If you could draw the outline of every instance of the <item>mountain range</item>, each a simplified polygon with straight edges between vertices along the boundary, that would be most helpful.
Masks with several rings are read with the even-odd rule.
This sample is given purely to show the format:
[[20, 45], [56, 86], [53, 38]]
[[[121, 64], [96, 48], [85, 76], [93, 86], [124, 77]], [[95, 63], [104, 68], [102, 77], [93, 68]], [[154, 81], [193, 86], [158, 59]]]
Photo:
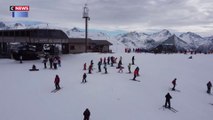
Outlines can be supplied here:
[[[164, 29], [160, 31], [150, 34], [134, 31], [116, 35], [117, 36], [111, 36], [104, 32], [93, 32], [89, 31], [88, 36], [93, 39], [97, 40], [106, 40], [110, 41], [113, 45], [112, 49], [114, 50], [112, 51], [118, 51], [118, 49], [129, 48], [140, 48], [148, 50], [154, 49], [156, 47], [160, 45], [170, 45], [175, 46], [177, 50], [185, 50], [189, 51], [189, 50], [205, 52], [209, 51], [213, 51], [213, 36], [205, 37], [203, 37], [195, 33], [189, 32], [183, 33], [179, 35], [172, 34], [169, 30]], [[0, 29], [20, 29], [41, 28], [59, 29], [63, 30], [70, 38], [78, 38], [78, 37], [82, 38], [85, 36], [85, 32], [82, 30], [76, 27], [71, 28], [71, 29], [67, 28], [59, 27], [45, 23], [43, 24], [31, 24], [17, 23], [13, 23], [7, 24], [9, 23], [0, 22]]]

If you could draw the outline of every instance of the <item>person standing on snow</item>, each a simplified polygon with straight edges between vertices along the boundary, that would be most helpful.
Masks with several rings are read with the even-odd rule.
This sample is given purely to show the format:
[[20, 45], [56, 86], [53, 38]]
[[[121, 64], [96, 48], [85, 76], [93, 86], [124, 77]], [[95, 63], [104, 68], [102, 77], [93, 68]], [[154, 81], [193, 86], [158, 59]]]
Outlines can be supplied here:
[[129, 73], [131, 73], [131, 63], [129, 63], [128, 68]]
[[134, 75], [133, 80], [135, 80], [137, 76], [138, 71], [137, 70], [136, 68], [134, 71]]
[[59, 86], [60, 80], [60, 79], [58, 75], [56, 75], [54, 83], [55, 83], [56, 90], [59, 90], [60, 88], [60, 84]]
[[86, 70], [86, 63], [84, 63], [84, 67], [83, 70]]
[[170, 99], [172, 99], [172, 97], [168, 92], [165, 97], [166, 99], [164, 107], [167, 108], [171, 109], [169, 108], [171, 108], [171, 104]]
[[176, 86], [176, 79], [177, 81], [176, 77], [172, 82], [173, 86], [172, 90], [174, 91]]
[[47, 60], [45, 57], [43, 61], [45, 70], [47, 67], [47, 65], [46, 64], [48, 60]]
[[132, 65], [134, 65], [134, 61], [135, 59], [133, 55], [132, 60]]
[[100, 60], [98, 63], [98, 69], [100, 73], [101, 71], [101, 64], [102, 64]]
[[22, 63], [23, 57], [22, 59], [22, 55], [19, 56], [20, 63]]
[[207, 84], [207, 93], [210, 94], [211, 92], [211, 90], [212, 84], [210, 80]]
[[86, 83], [87, 82], [86, 79], [87, 76], [85, 72], [83, 75], [82, 83]]
[[135, 75], [139, 76], [139, 67], [135, 67], [137, 68], [135, 69], [137, 72], [137, 74]]
[[104, 64], [104, 65], [105, 74], [109, 73], [107, 71], [107, 66], [108, 65]]
[[91, 74], [92, 69], [92, 65], [90, 65], [88, 69], [90, 71], [87, 73]]
[[108, 57], [107, 60], [107, 64], [110, 65], [110, 57]]
[[90, 112], [88, 108], [85, 108], [87, 109], [83, 112], [84, 118], [83, 120], [89, 120], [90, 116]]

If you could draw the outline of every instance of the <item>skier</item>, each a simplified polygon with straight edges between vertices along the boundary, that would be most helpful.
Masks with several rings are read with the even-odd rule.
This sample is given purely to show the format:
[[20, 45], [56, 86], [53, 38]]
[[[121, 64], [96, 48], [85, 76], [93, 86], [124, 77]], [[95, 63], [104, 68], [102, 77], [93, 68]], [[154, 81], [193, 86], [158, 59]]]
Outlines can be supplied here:
[[131, 72], [131, 63], [129, 63], [128, 68], [130, 74]]
[[189, 59], [192, 59], [192, 56], [190, 56]]
[[122, 73], [123, 73], [123, 71], [124, 67], [120, 65], [119, 69], [118, 67], [119, 71], [117, 72]]
[[84, 67], [83, 70], [86, 70], [86, 63], [84, 63]]
[[53, 57], [50, 57], [49, 60], [50, 67], [52, 70], [53, 62]]
[[136, 68], [134, 71], [134, 75], [133, 80], [135, 80], [137, 76], [138, 71], [137, 70]]
[[93, 69], [93, 63], [94, 65], [93, 60], [91, 60], [90, 64], [91, 66], [92, 71]]
[[103, 60], [101, 57], [100, 59], [101, 65]]
[[59, 82], [60, 84], [60, 79], [58, 75], [56, 75], [54, 83], [55, 83], [56, 90], [59, 90], [60, 89]]
[[121, 55], [119, 61], [122, 66], [122, 58]]
[[137, 71], [136, 75], [139, 76], [139, 67], [136, 67], [135, 71], [136, 70]]
[[172, 97], [168, 92], [165, 97], [166, 99], [164, 107], [167, 108], [169, 108], [170, 110], [171, 106], [170, 99], [172, 99]]
[[135, 59], [133, 55], [132, 60], [132, 65], [134, 65], [134, 61]]
[[58, 63], [58, 66], [61, 67], [61, 59], [58, 55], [56, 58]]
[[173, 86], [172, 90], [174, 91], [176, 86], [176, 79], [177, 81], [176, 77], [172, 82]]
[[45, 57], [43, 61], [45, 70], [47, 68], [46, 63], [47, 63], [47, 59]]
[[104, 57], [104, 62], [102, 63], [106, 64], [106, 57]]
[[101, 71], [101, 64], [102, 64], [100, 60], [98, 63], [98, 68], [100, 73]]
[[114, 57], [112, 55], [111, 57], [111, 67], [113, 67], [114, 61]]
[[85, 108], [87, 109], [83, 112], [84, 118], [83, 120], [89, 120], [90, 114], [90, 112], [88, 108]]
[[86, 79], [87, 76], [85, 72], [83, 75], [82, 83], [86, 83], [87, 82]]
[[109, 73], [107, 71], [107, 67], [105, 63], [104, 66], [105, 74]]
[[90, 65], [88, 69], [90, 71], [87, 73], [91, 74], [92, 69], [92, 65]]
[[207, 84], [207, 93], [210, 94], [211, 92], [211, 90], [212, 84], [210, 80]]
[[107, 63], [109, 66], [110, 62], [110, 57], [108, 57], [107, 59]]
[[54, 69], [58, 69], [57, 68], [58, 61], [55, 57], [53, 63]]
[[122, 62], [120, 60], [118, 63], [118, 67], [116, 68], [120, 69], [121, 66], [122, 68], [121, 64], [122, 66]]
[[20, 62], [21, 64], [23, 59], [22, 56], [22, 55], [19, 56]]

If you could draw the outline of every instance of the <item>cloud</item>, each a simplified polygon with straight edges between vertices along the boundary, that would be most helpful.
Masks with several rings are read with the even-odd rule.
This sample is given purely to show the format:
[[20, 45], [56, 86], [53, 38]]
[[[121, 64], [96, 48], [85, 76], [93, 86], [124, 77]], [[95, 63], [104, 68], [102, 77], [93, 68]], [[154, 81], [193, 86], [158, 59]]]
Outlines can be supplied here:
[[82, 18], [82, 13], [84, 4], [88, 1], [89, 10], [89, 14], [91, 18], [89, 25], [89, 27], [99, 29], [115, 29], [135, 30], [142, 29], [140, 30], [153, 29], [176, 29], [179, 31], [183, 31], [188, 30], [186, 28], [200, 28], [196, 31], [204, 32], [202, 31], [209, 31], [213, 28], [208, 26], [212, 23], [213, 19], [213, 1], [211, 0], [59, 0], [23, 0], [9, 1], [5, 0], [0, 2], [0, 4], [3, 5], [0, 12], [3, 20], [17, 20], [10, 17], [9, 5], [19, 5], [23, 4], [30, 5], [30, 14], [29, 20], [34, 20], [55, 23], [65, 26], [71, 26], [84, 27], [84, 21]]

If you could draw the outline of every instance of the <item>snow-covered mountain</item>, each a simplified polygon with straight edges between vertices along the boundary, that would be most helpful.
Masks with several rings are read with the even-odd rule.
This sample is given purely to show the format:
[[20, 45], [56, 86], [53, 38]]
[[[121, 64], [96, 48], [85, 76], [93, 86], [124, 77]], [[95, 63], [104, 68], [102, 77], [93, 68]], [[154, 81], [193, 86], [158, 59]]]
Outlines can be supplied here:
[[2, 29], [6, 27], [5, 23], [1, 22], [0, 23], [0, 29]]
[[201, 46], [207, 46], [212, 43], [208, 40], [204, 38], [197, 34], [190, 32], [186, 32], [188, 33], [184, 33], [179, 36], [179, 37], [189, 44], [191, 47], [191, 48], [196, 49], [200, 47]]
[[167, 43], [169, 40], [169, 44], [171, 41], [177, 44], [174, 45], [178, 48], [183, 48], [187, 50], [195, 50], [205, 52], [211, 50], [213, 50], [213, 36], [204, 38], [197, 34], [190, 32], [184, 33], [179, 36], [173, 35], [167, 30], [165, 29], [161, 31], [151, 34], [142, 33], [132, 32], [126, 33], [122, 35], [119, 35], [116, 37], [118, 41], [119, 41], [125, 45], [126, 47], [130, 47], [130, 48], [134, 47], [136, 48], [151, 49], [161, 44]]
[[176, 47], [176, 50], [181, 51], [186, 50], [190, 50], [190, 46], [184, 41], [179, 38], [175, 35], [175, 34], [171, 36], [166, 40], [161, 43], [163, 45], [171, 45]]
[[150, 49], [156, 46], [160, 43], [168, 39], [171, 35], [171, 33], [167, 30], [164, 29], [164, 30], [151, 34], [141, 33], [135, 32], [137, 31], [127, 33], [122, 35], [123, 34], [121, 34], [117, 36], [116, 35], [117, 40], [124, 44], [125, 44], [126, 47], [135, 47], [139, 48]]
[[147, 37], [154, 40], [158, 42], [159, 42], [163, 41], [167, 39], [172, 35], [168, 30], [164, 29], [165, 30], [162, 30], [158, 32], [154, 33]]
[[[184, 33], [179, 36], [173, 36], [170, 32], [169, 30], [164, 29], [160, 31], [155, 33], [149, 34], [140, 32], [132, 31], [134, 32], [129, 32], [115, 36], [116, 37], [106, 34], [108, 33], [97, 31], [92, 31], [88, 30], [88, 37], [95, 40], [106, 40], [110, 41], [113, 45], [113, 49], [117, 49], [119, 48], [124, 49], [125, 47], [132, 48], [141, 48], [149, 50], [161, 44], [165, 41], [169, 39], [172, 35], [175, 40], [175, 41], [179, 41], [179, 44], [178, 44], [180, 48], [185, 48], [193, 50], [204, 51], [206, 51], [213, 50], [213, 36], [207, 37], [202, 37], [199, 35], [195, 33], [190, 32]], [[0, 22], [0, 29], [22, 29], [41, 28], [60, 29], [64, 31], [70, 38], [85, 38], [85, 31], [76, 27], [70, 28], [59, 27], [55, 25], [46, 23], [37, 23], [33, 24], [15, 23], [8, 23]]]

